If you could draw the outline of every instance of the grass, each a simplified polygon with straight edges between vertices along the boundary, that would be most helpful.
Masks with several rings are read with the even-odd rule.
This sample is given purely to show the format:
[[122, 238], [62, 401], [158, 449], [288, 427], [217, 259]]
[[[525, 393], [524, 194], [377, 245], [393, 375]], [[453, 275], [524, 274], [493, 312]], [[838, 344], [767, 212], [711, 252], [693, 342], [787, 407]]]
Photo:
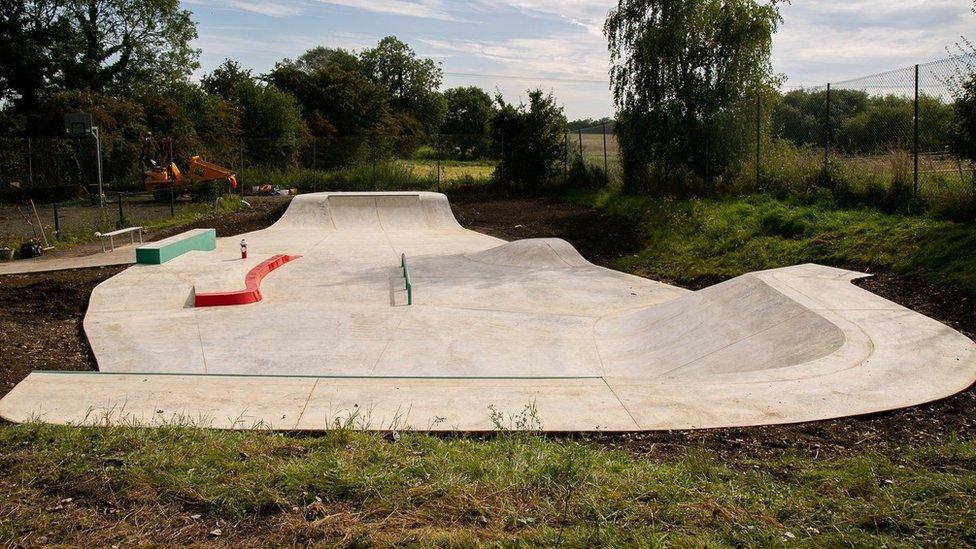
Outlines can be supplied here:
[[825, 174], [824, 149], [808, 145], [799, 147], [785, 140], [773, 140], [764, 144], [761, 162], [761, 179], [757, 186], [754, 161], [747, 161], [727, 183], [719, 183], [724, 190], [736, 193], [772, 192], [781, 197], [793, 196], [808, 198], [826, 193], [826, 186], [836, 202], [848, 206], [862, 206], [878, 208], [886, 211], [922, 214], [939, 219], [970, 221], [976, 220], [976, 174], [972, 165], [946, 155], [921, 155], [919, 166], [918, 194], [914, 196], [914, 162], [910, 150], [896, 149], [873, 155], [842, 155], [835, 152], [830, 155]]
[[976, 296], [976, 226], [972, 223], [942, 221], [926, 217], [889, 214], [870, 208], [842, 208], [828, 199], [810, 202], [794, 198], [780, 199], [765, 194], [684, 200], [626, 196], [614, 190], [575, 193], [569, 199], [636, 221], [640, 227], [644, 243], [640, 251], [619, 261], [620, 269], [656, 279], [692, 285], [736, 276], [746, 272], [812, 262], [868, 271], [881, 270], [923, 278], [935, 283], [955, 285]]
[[446, 161], [441, 163], [441, 179], [437, 180], [437, 162], [429, 160], [395, 160], [373, 164], [360, 164], [336, 170], [325, 171], [300, 168], [278, 169], [256, 168], [245, 170], [243, 180], [248, 187], [260, 185], [276, 185], [282, 188], [297, 188], [302, 192], [335, 191], [427, 190], [441, 191], [490, 186], [495, 165], [487, 161], [472, 162]]
[[645, 459], [578, 440], [552, 439], [523, 433], [476, 439], [407, 434], [394, 444], [377, 435], [340, 430], [316, 437], [187, 429], [73, 428], [28, 424], [0, 428], [0, 517], [0, 541], [10, 544], [44, 535], [70, 545], [131, 544], [152, 534], [153, 526], [125, 516], [143, 517], [135, 510], [148, 509], [157, 515], [156, 525], [176, 521], [184, 530], [168, 543], [185, 543], [187, 535], [203, 535], [222, 523], [221, 537], [261, 538], [266, 545], [326, 541], [342, 546], [410, 543], [421, 546], [469, 546], [477, 543], [586, 546], [658, 546], [776, 546], [794, 542], [818, 546], [854, 546], [962, 544], [976, 541], [976, 443], [956, 441], [922, 449], [901, 448], [892, 456], [864, 454], [820, 460], [790, 455], [762, 462], [745, 459], [722, 462], [695, 447], [674, 459]]

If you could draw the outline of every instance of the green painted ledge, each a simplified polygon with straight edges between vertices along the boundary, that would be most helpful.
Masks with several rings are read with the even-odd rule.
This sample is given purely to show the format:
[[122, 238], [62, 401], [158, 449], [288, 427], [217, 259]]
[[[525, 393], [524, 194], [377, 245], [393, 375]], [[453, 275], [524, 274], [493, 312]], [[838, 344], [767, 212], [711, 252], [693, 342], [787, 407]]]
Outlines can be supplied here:
[[141, 246], [136, 249], [136, 263], [141, 264], [161, 264], [190, 251], [213, 251], [216, 247], [216, 229], [194, 229], [177, 235]]

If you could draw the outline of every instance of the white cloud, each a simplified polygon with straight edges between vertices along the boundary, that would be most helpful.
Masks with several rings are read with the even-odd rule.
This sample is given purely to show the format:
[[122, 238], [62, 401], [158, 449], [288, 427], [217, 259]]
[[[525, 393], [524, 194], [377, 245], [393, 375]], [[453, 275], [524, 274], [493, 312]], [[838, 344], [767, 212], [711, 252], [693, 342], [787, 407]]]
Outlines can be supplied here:
[[318, 0], [322, 3], [355, 8], [377, 13], [432, 19], [446, 21], [458, 21], [458, 18], [451, 14], [444, 1], [438, 0]]
[[271, 17], [288, 17], [298, 15], [301, 11], [300, 7], [295, 4], [284, 4], [280, 3], [254, 0], [224, 0], [228, 7]]
[[254, 0], [218, 0], [214, 1], [200, 0], [182, 0], [183, 3], [192, 6], [208, 7], [218, 9], [239, 11], [277, 18], [288, 17], [298, 15], [303, 12], [298, 2], [288, 2], [286, 3], [274, 1]]
[[592, 35], [602, 37], [603, 24], [610, 10], [618, 4], [612, 0], [476, 0], [479, 6], [483, 11], [513, 9], [528, 15], [556, 17], [583, 28]]
[[787, 74], [790, 85], [804, 85], [819, 84], [872, 74], [949, 56], [947, 49], [963, 34], [973, 34], [972, 29], [976, 27], [976, 17], [970, 13], [969, 3], [961, 0], [890, 0], [883, 2], [864, 0], [819, 0], [815, 2], [799, 2], [782, 7], [784, 22], [774, 39], [773, 59], [775, 70]]
[[579, 36], [571, 34], [559, 34], [553, 36], [533, 38], [515, 38], [500, 40], [475, 40], [453, 41], [421, 38], [420, 42], [433, 49], [434, 53], [453, 61], [451, 70], [470, 71], [479, 69], [464, 68], [464, 63], [470, 68], [472, 60], [489, 62], [489, 70], [511, 75], [582, 79], [607, 79], [608, 63], [605, 51], [590, 40], [581, 40]]

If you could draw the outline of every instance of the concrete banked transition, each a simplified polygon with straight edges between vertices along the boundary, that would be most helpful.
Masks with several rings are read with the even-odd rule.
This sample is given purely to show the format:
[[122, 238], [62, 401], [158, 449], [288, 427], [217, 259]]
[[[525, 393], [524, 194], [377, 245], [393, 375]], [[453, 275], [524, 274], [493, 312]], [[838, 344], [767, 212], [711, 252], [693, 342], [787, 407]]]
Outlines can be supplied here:
[[[216, 251], [193, 251], [161, 265], [135, 265], [97, 286], [83, 324], [99, 366], [99, 372], [34, 372], [0, 401], [0, 415], [9, 420], [63, 423], [189, 424], [212, 427], [323, 430], [342, 425], [370, 429], [475, 430], [530, 428], [551, 431], [620, 431], [741, 426], [807, 421], [883, 411], [927, 402], [960, 392], [976, 381], [976, 344], [942, 324], [850, 284], [862, 274], [813, 264], [748, 274], [696, 292], [594, 266], [561, 239], [539, 239], [507, 242], [460, 228], [444, 195], [432, 193], [322, 193], [297, 196], [281, 220], [268, 229], [248, 234], [249, 259], [239, 259], [239, 237], [220, 239]], [[237, 307], [194, 307], [194, 293], [238, 290], [249, 270], [279, 253], [302, 257], [271, 272], [261, 283], [262, 301]], [[407, 256], [413, 289], [413, 306], [407, 304], [400, 254]]]

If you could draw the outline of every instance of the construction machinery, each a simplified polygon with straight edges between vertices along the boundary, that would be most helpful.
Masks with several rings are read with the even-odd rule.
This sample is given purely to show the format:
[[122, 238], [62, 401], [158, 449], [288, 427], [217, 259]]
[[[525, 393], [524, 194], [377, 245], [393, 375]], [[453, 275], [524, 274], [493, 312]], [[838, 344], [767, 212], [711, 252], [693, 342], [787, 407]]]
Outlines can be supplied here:
[[169, 137], [164, 139], [162, 145], [167, 154], [168, 161], [164, 164], [157, 163], [151, 156], [154, 148], [154, 143], [151, 133], [143, 137], [142, 158], [145, 190], [153, 193], [157, 199], [166, 200], [172, 194], [179, 196], [187, 192], [195, 196], [212, 193], [212, 182], [225, 180], [229, 183], [230, 191], [237, 188], [236, 175], [231, 170], [205, 160], [199, 155], [190, 158], [186, 177], [173, 160], [172, 141]]

